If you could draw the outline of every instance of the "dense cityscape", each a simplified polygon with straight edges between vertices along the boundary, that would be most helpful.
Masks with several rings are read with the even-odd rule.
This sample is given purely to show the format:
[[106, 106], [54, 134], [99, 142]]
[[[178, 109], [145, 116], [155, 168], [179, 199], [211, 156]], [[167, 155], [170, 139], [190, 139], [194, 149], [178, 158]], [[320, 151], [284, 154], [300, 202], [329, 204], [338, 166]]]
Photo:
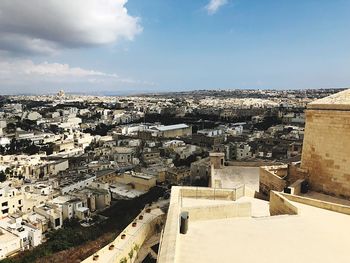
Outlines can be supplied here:
[[[280, 165], [300, 162], [305, 128], [305, 109], [309, 102], [341, 91], [334, 89], [321, 90], [281, 91], [274, 90], [200, 91], [146, 95], [135, 97], [104, 97], [73, 95], [65, 95], [63, 89], [54, 95], [38, 96], [1, 96], [0, 121], [0, 156], [1, 204], [0, 225], [2, 242], [8, 242], [9, 246], [2, 250], [1, 259], [14, 253], [15, 257], [3, 262], [75, 262], [84, 260], [117, 237], [127, 225], [132, 223], [139, 213], [156, 206], [165, 214], [169, 206], [170, 189], [175, 186], [194, 186], [209, 187], [213, 176], [211, 169], [210, 153], [222, 153], [224, 165], [231, 169], [227, 175], [228, 185], [218, 188], [231, 188], [240, 183], [248, 184], [254, 190], [259, 191], [259, 166]], [[151, 248], [136, 246], [142, 251], [140, 261], [156, 259], [157, 250], [153, 251], [153, 246], [159, 246], [160, 232], [165, 223], [164, 218], [157, 223], [157, 231], [153, 234]]]

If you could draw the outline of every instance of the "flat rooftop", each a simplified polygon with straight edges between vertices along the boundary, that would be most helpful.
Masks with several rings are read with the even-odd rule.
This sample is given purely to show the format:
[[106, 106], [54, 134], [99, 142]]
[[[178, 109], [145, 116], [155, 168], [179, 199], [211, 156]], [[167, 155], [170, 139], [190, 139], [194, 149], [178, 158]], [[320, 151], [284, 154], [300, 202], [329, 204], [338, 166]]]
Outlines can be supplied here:
[[6, 244], [8, 242], [15, 241], [13, 240], [18, 240], [18, 245], [20, 241], [20, 238], [17, 236], [8, 231], [3, 228], [0, 227], [0, 244]]
[[147, 180], [154, 179], [155, 177], [155, 176], [147, 174], [141, 173], [135, 173], [137, 174], [132, 174], [132, 177], [143, 179]]
[[287, 263], [304, 262], [349, 262], [350, 254], [348, 246], [350, 239], [350, 217], [346, 215], [297, 203], [291, 202], [299, 209], [299, 215], [282, 215], [270, 217], [246, 218], [236, 218], [198, 221], [190, 222], [188, 231], [186, 235], [179, 234], [178, 251], [177, 256], [178, 262], [184, 263], [201, 262], [225, 262], [229, 263], [233, 262], [248, 263], [255, 262], [278, 263], [283, 262]]
[[181, 129], [189, 128], [189, 126], [185, 124], [177, 124], [173, 125], [163, 126], [156, 127], [156, 129], [163, 132], [164, 131], [168, 131], [172, 130]]
[[215, 180], [221, 180], [221, 188], [234, 188], [238, 186], [243, 184], [247, 186], [252, 190], [259, 191], [259, 168], [257, 167], [230, 166], [225, 166], [221, 169], [215, 169], [211, 177], [212, 182], [215, 182]]

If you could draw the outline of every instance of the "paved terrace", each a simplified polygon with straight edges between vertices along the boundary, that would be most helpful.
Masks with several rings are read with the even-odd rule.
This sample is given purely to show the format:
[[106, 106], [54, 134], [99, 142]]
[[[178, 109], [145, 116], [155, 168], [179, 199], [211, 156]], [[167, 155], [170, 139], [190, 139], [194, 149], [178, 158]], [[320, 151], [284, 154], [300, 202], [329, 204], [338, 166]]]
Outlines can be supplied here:
[[271, 217], [253, 218], [241, 218], [201, 221], [190, 223], [188, 234], [180, 235], [179, 244], [178, 262], [186, 263], [195, 262], [248, 262], [275, 263], [286, 262], [349, 262], [350, 254], [348, 247], [350, 240], [350, 217], [346, 215], [292, 202], [300, 210], [300, 215], [293, 216], [289, 215], [283, 215]]
[[[179, 218], [181, 211], [188, 211], [190, 216], [189, 227], [203, 220], [209, 219], [213, 220], [227, 218], [269, 216], [269, 211], [265, 201], [254, 199], [255, 191], [241, 185], [233, 189], [218, 189], [202, 187], [172, 187], [172, 191], [168, 213], [167, 220], [162, 238], [160, 244], [160, 249], [158, 262], [179, 262], [179, 252], [182, 246], [181, 239], [179, 232]], [[239, 201], [235, 201], [241, 198], [243, 198]]]

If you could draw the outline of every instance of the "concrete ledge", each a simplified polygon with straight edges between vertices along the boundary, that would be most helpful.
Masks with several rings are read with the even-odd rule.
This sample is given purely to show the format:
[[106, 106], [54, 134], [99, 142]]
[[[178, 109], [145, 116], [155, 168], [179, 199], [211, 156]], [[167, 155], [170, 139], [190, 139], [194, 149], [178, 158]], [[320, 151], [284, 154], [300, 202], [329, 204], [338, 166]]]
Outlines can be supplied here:
[[285, 197], [281, 194], [271, 190], [270, 195], [270, 212], [271, 216], [280, 215], [294, 215], [298, 214], [298, 209]]

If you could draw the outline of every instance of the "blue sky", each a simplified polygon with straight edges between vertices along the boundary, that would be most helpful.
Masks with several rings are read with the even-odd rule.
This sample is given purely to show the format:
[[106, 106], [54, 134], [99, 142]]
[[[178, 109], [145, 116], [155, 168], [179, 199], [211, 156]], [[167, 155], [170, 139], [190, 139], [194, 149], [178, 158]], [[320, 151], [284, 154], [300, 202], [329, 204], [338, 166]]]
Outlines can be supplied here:
[[[27, 24], [35, 20], [36, 15], [28, 5], [23, 7], [30, 15], [20, 20], [0, 26], [0, 42], [1, 55], [0, 72], [10, 68], [23, 68], [23, 74], [13, 73], [0, 77], [1, 93], [52, 92], [62, 88], [69, 91], [123, 94], [146, 92], [205, 89], [258, 88], [267, 89], [347, 87], [350, 82], [350, 0], [216, 0], [219, 4], [208, 10], [210, 0], [111, 0], [84, 0], [80, 3], [93, 2], [90, 9], [84, 7], [78, 15], [84, 20], [94, 16], [96, 5], [108, 5], [107, 2], [117, 2], [120, 8], [126, 8], [127, 14], [122, 21], [112, 20], [106, 24], [101, 23], [91, 30], [87, 26], [83, 34], [79, 35], [82, 27], [72, 19], [71, 26], [69, 16], [75, 17], [76, 13], [66, 13], [72, 2], [51, 0], [56, 3], [52, 7], [51, 15], [48, 6], [42, 9], [50, 14], [42, 18], [50, 20], [54, 15], [66, 17], [67, 22], [56, 34], [51, 34], [52, 30], [58, 30], [56, 21], [47, 21], [48, 26], [43, 29], [40, 23], [35, 25], [23, 33], [30, 47], [22, 45], [15, 49], [8, 48], [1, 35], [15, 29], [16, 37], [22, 37], [23, 24]], [[21, 0], [11, 0], [6, 7], [0, 2], [0, 10], [14, 13], [3, 19], [10, 19], [17, 13], [10, 6]], [[42, 40], [39, 47], [34, 49], [30, 38]], [[58, 1], [62, 6], [62, 12], [56, 13]], [[106, 10], [102, 10], [99, 15], [104, 17]], [[114, 22], [116, 27], [107, 27]], [[39, 0], [27, 0], [34, 3]], [[115, 12], [124, 12], [117, 8]], [[65, 65], [64, 71], [60, 65]]]

